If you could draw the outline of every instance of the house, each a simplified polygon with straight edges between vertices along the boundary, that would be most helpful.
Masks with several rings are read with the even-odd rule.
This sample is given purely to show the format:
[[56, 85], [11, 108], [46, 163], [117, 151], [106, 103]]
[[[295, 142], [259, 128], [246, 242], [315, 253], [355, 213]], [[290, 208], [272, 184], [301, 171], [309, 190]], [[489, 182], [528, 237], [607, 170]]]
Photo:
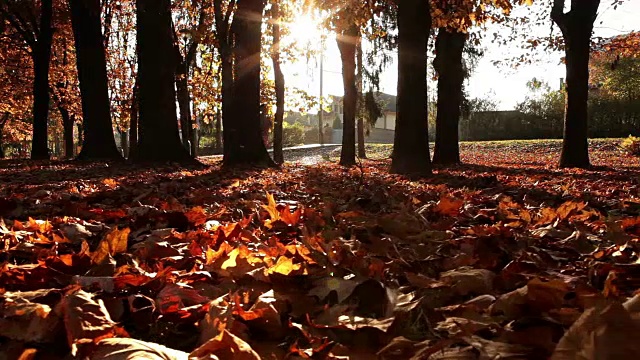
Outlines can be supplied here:
[[[396, 104], [397, 96], [378, 92], [375, 97], [382, 104], [382, 115], [376, 120], [375, 124], [367, 129], [365, 136], [365, 142], [374, 143], [393, 143], [395, 131], [396, 119]], [[333, 137], [331, 142], [336, 143], [340, 143], [342, 139], [342, 126], [344, 114], [343, 97], [339, 96], [331, 96], [332, 100], [330, 111], [323, 113], [324, 122], [333, 126]]]

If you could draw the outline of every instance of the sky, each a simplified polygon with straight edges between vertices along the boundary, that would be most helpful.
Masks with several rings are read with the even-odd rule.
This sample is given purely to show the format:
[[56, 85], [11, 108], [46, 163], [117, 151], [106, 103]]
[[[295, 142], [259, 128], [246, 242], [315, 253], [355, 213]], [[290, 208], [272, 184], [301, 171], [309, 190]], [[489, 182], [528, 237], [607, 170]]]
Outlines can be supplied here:
[[[512, 110], [516, 104], [524, 100], [527, 95], [526, 82], [534, 77], [547, 83], [553, 88], [560, 87], [560, 79], [565, 77], [565, 66], [559, 62], [563, 54], [559, 52], [540, 55], [534, 64], [521, 66], [516, 69], [506, 66], [495, 66], [492, 61], [504, 58], [505, 48], [494, 44], [487, 40], [482, 43], [486, 55], [480, 60], [474, 73], [467, 81], [466, 86], [471, 97], [488, 97], [498, 102], [498, 110]], [[594, 30], [594, 36], [608, 37], [640, 30], [640, 0], [628, 0], [616, 9], [611, 6], [612, 0], [602, 0]], [[305, 61], [294, 64], [286, 64], [283, 68], [288, 84], [305, 90], [314, 95], [318, 95], [320, 87], [318, 62], [319, 56], [308, 63]], [[323, 94], [343, 95], [340, 57], [334, 37], [330, 35], [326, 42], [326, 49], [324, 55], [324, 67]], [[381, 91], [395, 95], [397, 82], [397, 63], [394, 61], [381, 76]], [[549, 33], [550, 19], [549, 24], [537, 30], [543, 36]], [[434, 92], [435, 83], [429, 83]], [[554, 33], [560, 31], [555, 27]], [[429, 61], [433, 60], [431, 53]]]

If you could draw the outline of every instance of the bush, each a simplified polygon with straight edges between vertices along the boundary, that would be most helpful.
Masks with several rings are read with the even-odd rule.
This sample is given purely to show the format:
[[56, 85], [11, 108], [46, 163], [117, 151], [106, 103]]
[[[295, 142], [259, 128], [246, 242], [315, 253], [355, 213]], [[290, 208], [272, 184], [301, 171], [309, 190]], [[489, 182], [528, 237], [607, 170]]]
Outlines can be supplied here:
[[300, 145], [304, 143], [305, 133], [304, 127], [301, 123], [297, 122], [290, 124], [286, 122], [283, 122], [283, 147], [288, 147], [293, 146]]
[[334, 129], [342, 129], [343, 127], [343, 125], [338, 115], [336, 115], [333, 122], [332, 127]]
[[628, 138], [624, 139], [620, 145], [628, 154], [636, 156], [640, 156], [640, 137], [629, 136]]

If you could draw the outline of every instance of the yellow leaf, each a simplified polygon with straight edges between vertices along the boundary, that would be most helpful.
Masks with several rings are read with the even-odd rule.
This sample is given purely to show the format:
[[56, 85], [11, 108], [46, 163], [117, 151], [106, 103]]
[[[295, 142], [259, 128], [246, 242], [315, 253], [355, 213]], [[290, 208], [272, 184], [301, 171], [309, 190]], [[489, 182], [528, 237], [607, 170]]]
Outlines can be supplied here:
[[122, 253], [127, 251], [127, 243], [130, 230], [129, 228], [125, 228], [121, 230], [116, 228], [106, 235], [100, 242], [97, 249], [92, 255], [92, 261], [97, 264], [101, 263], [110, 255], [114, 255], [118, 253]]
[[269, 273], [278, 273], [284, 275], [288, 275], [292, 272], [300, 269], [300, 264], [294, 264], [292, 259], [284, 256], [280, 256], [275, 265], [269, 269]]
[[226, 270], [226, 269], [235, 267], [237, 265], [236, 260], [240, 252], [239, 248], [235, 248], [228, 254], [229, 258], [223, 262], [222, 266], [221, 264], [221, 269]]
[[266, 195], [268, 203], [267, 205], [262, 205], [262, 209], [263, 207], [269, 214], [272, 221], [274, 221], [280, 219], [280, 215], [276, 207], [277, 205], [273, 196], [273, 195], [267, 192]]

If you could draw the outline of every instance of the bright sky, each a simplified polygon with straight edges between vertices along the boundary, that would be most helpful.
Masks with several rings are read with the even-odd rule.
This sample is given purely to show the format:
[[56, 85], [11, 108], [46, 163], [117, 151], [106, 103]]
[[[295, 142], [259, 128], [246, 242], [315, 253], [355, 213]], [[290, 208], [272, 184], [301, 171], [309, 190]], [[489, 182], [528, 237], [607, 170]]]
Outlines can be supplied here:
[[[559, 86], [560, 78], [565, 78], [565, 70], [564, 65], [560, 64], [561, 53], [547, 54], [539, 57], [544, 60], [532, 65], [522, 66], [517, 69], [494, 66], [492, 62], [504, 57], [504, 48], [493, 44], [488, 40], [481, 45], [485, 48], [485, 56], [481, 59], [475, 72], [467, 84], [471, 97], [490, 97], [498, 101], [500, 109], [511, 109], [527, 95], [526, 82], [534, 77], [547, 82], [553, 87]], [[633, 30], [640, 31], [640, 0], [628, 0], [615, 10], [611, 5], [611, 0], [602, 0], [597, 21], [595, 25], [595, 36], [607, 37], [627, 33]], [[320, 92], [318, 58], [307, 63], [290, 64], [283, 67], [288, 84], [306, 90], [310, 93], [316, 95]], [[323, 90], [324, 94], [343, 95], [340, 58], [334, 35], [327, 38], [324, 65], [324, 83]], [[396, 94], [397, 71], [397, 65], [394, 61], [382, 75], [381, 91], [391, 94]], [[549, 24], [538, 30], [543, 35], [548, 34], [551, 19]], [[560, 32], [557, 28], [553, 32]], [[434, 60], [430, 57], [429, 61]]]

